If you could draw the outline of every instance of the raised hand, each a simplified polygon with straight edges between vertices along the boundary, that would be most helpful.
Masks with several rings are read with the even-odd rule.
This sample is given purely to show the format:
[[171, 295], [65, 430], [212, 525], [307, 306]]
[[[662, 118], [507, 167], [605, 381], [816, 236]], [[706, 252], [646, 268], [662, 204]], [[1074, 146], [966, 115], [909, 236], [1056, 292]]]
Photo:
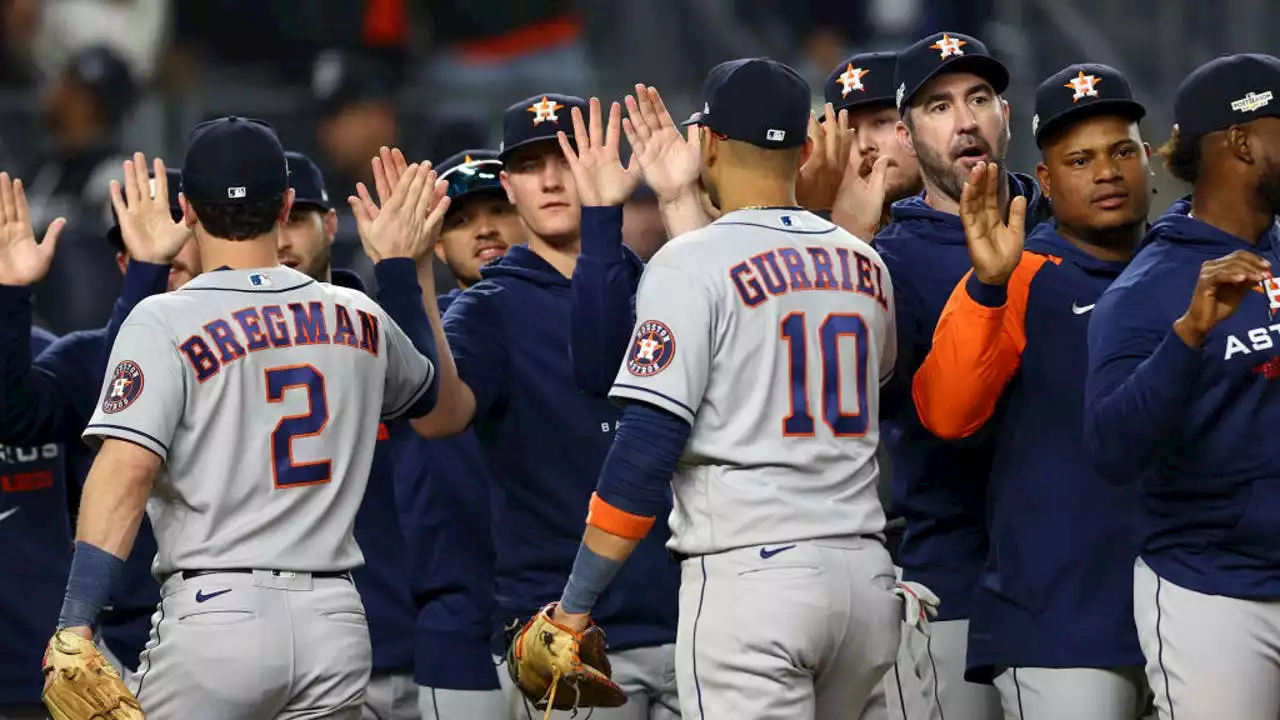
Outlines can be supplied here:
[[629, 96], [624, 99], [628, 116], [622, 123], [623, 131], [633, 149], [633, 161], [638, 163], [645, 181], [654, 191], [660, 202], [670, 202], [684, 193], [692, 190], [700, 175], [701, 153], [699, 134], [701, 129], [695, 125], [687, 128], [687, 135], [682, 133], [671, 117], [657, 89], [637, 83], [635, 96]]
[[1024, 232], [1027, 203], [1024, 197], [1016, 197], [1010, 202], [1007, 223], [1003, 218], [999, 197], [999, 183], [1004, 181], [1003, 173], [997, 164], [980, 162], [973, 167], [960, 199], [960, 214], [975, 275], [984, 284], [1005, 285], [1020, 262], [1024, 245]]
[[1256, 254], [1245, 250], [1236, 250], [1227, 256], [1203, 262], [1188, 310], [1175, 323], [1175, 329], [1183, 340], [1192, 347], [1198, 347], [1208, 333], [1222, 321], [1234, 313], [1244, 298], [1261, 283], [1272, 277], [1270, 262]]
[[373, 202], [365, 185], [361, 182], [357, 187], [358, 197], [354, 196], [347, 198], [357, 222], [357, 227], [364, 249], [374, 263], [391, 258], [407, 258], [419, 261], [432, 252], [449, 205], [446, 183], [437, 180], [436, 173], [428, 166], [415, 163], [407, 166], [401, 174], [396, 167], [391, 169], [398, 174], [395, 185], [380, 207]]
[[166, 170], [163, 160], [157, 157], [153, 161], [154, 186], [148, 174], [146, 158], [142, 152], [136, 152], [132, 159], [123, 162], [124, 185], [114, 179], [110, 184], [110, 197], [117, 216], [123, 242], [131, 257], [139, 261], [163, 265], [168, 265], [181, 250], [191, 234], [191, 229], [182, 221], [175, 222], [171, 216]]
[[65, 218], [59, 217], [50, 224], [41, 243], [37, 244], [31, 224], [28, 205], [21, 180], [11, 180], [8, 173], [0, 173], [0, 285], [11, 286], [30, 286], [42, 279], [47, 273], [54, 255], [58, 238], [66, 223]]
[[892, 162], [887, 156], [877, 158], [866, 178], [861, 177], [859, 171], [860, 161], [858, 156], [851, 153], [847, 160], [847, 168], [834, 200], [831, 212], [831, 221], [861, 239], [869, 243], [879, 228], [884, 211], [884, 204], [887, 191], [887, 175]]
[[796, 196], [800, 205], [811, 211], [826, 211], [832, 209], [843, 181], [849, 173], [848, 166], [855, 135], [848, 127], [848, 111], [844, 109], [835, 114], [832, 103], [827, 103], [824, 108], [825, 122], [820, 123], [812, 113], [809, 123], [809, 136], [814, 142], [812, 153], [800, 171], [797, 179]]
[[621, 126], [620, 121], [621, 109], [618, 103], [612, 103], [607, 123], [603, 122], [600, 101], [593, 96], [589, 102], [589, 123], [585, 123], [580, 108], [574, 107], [571, 112], [575, 142], [571, 145], [564, 131], [557, 132], [557, 138], [574, 178], [582, 206], [616, 206], [624, 204], [631, 196], [639, 182], [640, 172], [635, 156], [626, 168], [621, 165], [619, 151]]

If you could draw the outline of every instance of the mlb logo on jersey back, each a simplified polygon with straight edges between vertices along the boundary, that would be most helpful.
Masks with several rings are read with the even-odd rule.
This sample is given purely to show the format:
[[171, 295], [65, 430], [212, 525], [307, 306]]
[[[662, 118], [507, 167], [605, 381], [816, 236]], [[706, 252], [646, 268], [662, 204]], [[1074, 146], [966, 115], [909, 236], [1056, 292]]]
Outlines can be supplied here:
[[261, 287], [264, 286], [269, 287], [274, 285], [274, 283], [268, 275], [260, 273], [255, 273], [248, 276], [249, 281], [252, 285]]
[[660, 372], [670, 365], [675, 355], [676, 345], [673, 333], [667, 325], [655, 320], [647, 320], [638, 325], [627, 361], [628, 372], [639, 377], [650, 377]]
[[144, 376], [140, 367], [134, 362], [130, 360], [122, 360], [117, 365], [112, 373], [102, 405], [103, 412], [109, 414], [117, 413], [127, 408], [140, 397], [144, 384]]

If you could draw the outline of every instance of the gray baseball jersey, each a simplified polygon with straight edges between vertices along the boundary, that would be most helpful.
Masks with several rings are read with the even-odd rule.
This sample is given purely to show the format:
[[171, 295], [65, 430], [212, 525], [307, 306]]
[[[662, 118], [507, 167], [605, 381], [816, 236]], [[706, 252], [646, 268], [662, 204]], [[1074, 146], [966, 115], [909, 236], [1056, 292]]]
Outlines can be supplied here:
[[886, 521], [876, 490], [879, 388], [894, 366], [896, 347], [892, 286], [881, 259], [869, 245], [827, 221], [800, 209], [750, 209], [731, 212], [703, 229], [673, 239], [652, 258], [644, 272], [637, 295], [637, 323], [631, 347], [617, 375], [610, 397], [652, 403], [692, 423], [693, 431], [675, 475], [670, 548], [693, 556], [747, 546], [881, 532]]
[[393, 417], [412, 406], [428, 390], [435, 370], [377, 304], [362, 293], [318, 282], [287, 267], [253, 270], [223, 270], [204, 273], [177, 291], [145, 299], [126, 319], [112, 349], [101, 400], [84, 434], [86, 439], [120, 438], [148, 448], [165, 461], [147, 506], [159, 548], [155, 569], [159, 578], [177, 570], [250, 568], [313, 572], [342, 571], [363, 563], [351, 530], [370, 472], [380, 417]]

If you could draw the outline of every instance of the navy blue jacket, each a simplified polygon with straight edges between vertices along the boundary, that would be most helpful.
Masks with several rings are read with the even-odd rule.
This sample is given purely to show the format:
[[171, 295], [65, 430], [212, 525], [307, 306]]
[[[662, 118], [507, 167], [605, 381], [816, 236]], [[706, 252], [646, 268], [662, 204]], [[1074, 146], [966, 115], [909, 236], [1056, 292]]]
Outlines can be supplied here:
[[[525, 246], [515, 246], [501, 259], [481, 269], [483, 280], [460, 295], [445, 316], [445, 329], [459, 373], [476, 397], [475, 430], [503, 497], [495, 533], [497, 603], [496, 632], [509, 620], [528, 618], [542, 606], [559, 599], [583, 536], [588, 505], [616, 429], [619, 412], [606, 398], [578, 391], [569, 357], [571, 292], [570, 281]], [[611, 649], [671, 644], [675, 638], [679, 573], [663, 548], [670, 534], [662, 517], [594, 607], [593, 618], [604, 628]]]
[[[32, 362], [26, 352], [8, 352], [24, 346], [32, 323], [30, 289], [0, 286], [0, 341], [6, 349], [0, 374], [0, 443], [19, 445], [65, 444], [71, 488], [71, 514], [76, 513], [80, 489], [93, 461], [93, 453], [80, 437], [94, 410], [100, 394], [110, 349], [120, 325], [138, 302], [165, 289], [169, 267], [131, 261], [107, 328], [71, 333], [57, 340]], [[99, 631], [111, 651], [125, 665], [134, 670], [149, 633], [151, 616], [159, 601], [159, 586], [150, 573], [157, 546], [149, 523], [144, 516], [134, 547], [108, 605], [99, 616]]]
[[[365, 608], [373, 653], [373, 673], [410, 672], [413, 666], [413, 630], [415, 614], [409, 584], [406, 542], [399, 522], [395, 492], [396, 476], [400, 469], [394, 462], [388, 434], [380, 427], [366, 492], [355, 519], [354, 535], [364, 557], [364, 564], [351, 572]], [[365, 292], [365, 287], [357, 274], [344, 270], [332, 270], [332, 284]]]
[[1187, 202], [1181, 201], [1152, 227], [1143, 250], [1096, 304], [1089, 332], [1089, 364], [1084, 425], [1086, 445], [1099, 474], [1118, 484], [1139, 483], [1144, 511], [1142, 558], [1160, 576], [1177, 585], [1200, 593], [1250, 599], [1280, 599], [1280, 450], [1273, 431], [1280, 422], [1280, 342], [1275, 315], [1280, 308], [1280, 286], [1272, 279], [1247, 293], [1234, 313], [1210, 332], [1199, 349], [1190, 348], [1172, 331], [1172, 324], [1187, 310], [1202, 263], [1242, 250], [1258, 254], [1280, 269], [1280, 228], [1274, 225], [1254, 244], [1187, 216]]
[[986, 424], [1002, 397], [1005, 401], [987, 495], [989, 551], [972, 604], [969, 629], [968, 661], [970, 681], [991, 682], [999, 667], [1104, 668], [1143, 664], [1133, 617], [1132, 571], [1140, 539], [1133, 522], [1139, 511], [1137, 488], [1107, 483], [1094, 472], [1084, 448], [1082, 429], [1089, 310], [1128, 263], [1098, 260], [1061, 237], [1048, 221], [1028, 236], [1021, 262], [1006, 286], [984, 286], [971, 271], [954, 292], [939, 321], [929, 356], [914, 377], [914, 402], [924, 425], [942, 437], [963, 436]]
[[[490, 649], [490, 625], [494, 612], [494, 555], [491, 505], [494, 483], [474, 433], [470, 430], [452, 437], [428, 440], [419, 436], [404, 419], [389, 423], [394, 458], [397, 500], [408, 547], [411, 587], [418, 612], [414, 664], [415, 681], [423, 687], [478, 691], [499, 689], [498, 677]], [[439, 311], [444, 314], [461, 289], [438, 297]]]
[[[971, 267], [960, 217], [931, 209], [922, 194], [893, 204], [891, 222], [876, 236], [874, 244], [889, 272], [894, 288], [898, 342], [898, 359], [894, 381], [885, 389], [883, 403], [886, 407], [884, 441], [891, 454], [893, 467], [892, 510], [907, 521], [898, 557], [905, 579], [925, 584], [942, 599], [939, 620], [968, 618], [970, 601], [987, 554], [985, 523], [985, 493], [993, 455], [992, 433], [986, 430], [967, 440], [943, 442], [924, 429], [907, 394], [912, 376], [928, 352], [937, 320], [953, 289]], [[1028, 197], [1028, 231], [1048, 216], [1048, 207], [1033, 177], [1009, 173], [1011, 195]]]
[[[72, 543], [65, 449], [61, 443], [48, 443], [37, 446], [0, 446], [0, 546], [6, 549], [0, 556], [0, 617], [4, 617], [5, 631], [0, 634], [0, 709], [7, 704], [39, 704], [43, 682], [40, 666], [44, 645], [55, 628], [71, 560]], [[57, 338], [42, 330], [31, 328], [28, 358], [34, 359]], [[6, 345], [5, 353], [16, 350]]]
[[571, 280], [571, 310], [570, 351], [575, 381], [582, 390], [603, 396], [608, 395], [627, 350], [635, 324], [635, 297], [644, 267], [643, 261], [629, 248], [624, 245], [622, 236], [623, 208], [619, 207], [586, 207], [582, 208], [581, 251]]

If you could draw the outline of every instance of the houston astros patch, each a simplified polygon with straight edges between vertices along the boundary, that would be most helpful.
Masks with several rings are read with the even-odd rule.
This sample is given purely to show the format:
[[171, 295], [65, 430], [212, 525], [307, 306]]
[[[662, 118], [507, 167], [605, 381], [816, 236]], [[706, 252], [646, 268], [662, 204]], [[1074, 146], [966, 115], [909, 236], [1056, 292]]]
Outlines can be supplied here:
[[130, 360], [121, 360], [112, 372], [102, 406], [103, 413], [111, 414], [118, 413], [131, 405], [142, 394], [144, 383], [144, 376], [140, 367], [134, 362]]
[[630, 373], [639, 377], [647, 377], [655, 375], [668, 367], [674, 358], [676, 350], [675, 338], [669, 327], [663, 323], [655, 320], [647, 320], [638, 325], [627, 360], [627, 367]]

